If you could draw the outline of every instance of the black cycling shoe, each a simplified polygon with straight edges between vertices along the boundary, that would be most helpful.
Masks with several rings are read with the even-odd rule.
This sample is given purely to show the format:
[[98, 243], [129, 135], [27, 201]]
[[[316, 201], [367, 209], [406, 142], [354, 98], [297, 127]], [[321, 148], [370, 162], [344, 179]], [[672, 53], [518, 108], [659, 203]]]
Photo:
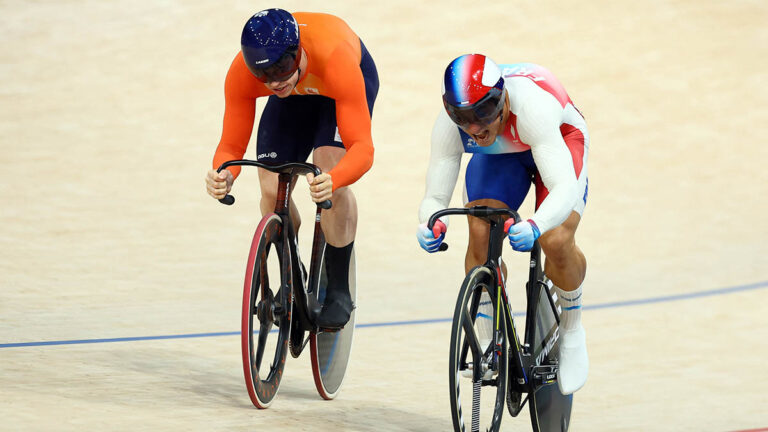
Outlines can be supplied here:
[[347, 292], [346, 296], [340, 295], [336, 298], [325, 302], [316, 320], [318, 327], [322, 329], [340, 329], [344, 327], [350, 319], [351, 313], [354, 308], [349, 294]]
[[330, 245], [326, 247], [325, 263], [328, 280], [325, 297], [322, 308], [316, 320], [316, 324], [322, 329], [341, 329], [349, 321], [351, 313], [354, 308], [349, 290], [349, 266], [353, 243], [343, 247], [337, 248]]

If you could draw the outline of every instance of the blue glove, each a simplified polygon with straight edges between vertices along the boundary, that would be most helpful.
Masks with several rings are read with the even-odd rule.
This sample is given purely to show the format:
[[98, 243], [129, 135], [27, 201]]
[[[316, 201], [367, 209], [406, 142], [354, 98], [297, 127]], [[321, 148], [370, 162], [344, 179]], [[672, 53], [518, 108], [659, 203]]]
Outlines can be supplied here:
[[432, 230], [428, 229], [426, 224], [419, 225], [417, 232], [417, 238], [420, 245], [423, 249], [430, 253], [437, 252], [444, 239], [447, 228], [445, 224], [438, 219], [434, 225]]
[[540, 231], [535, 223], [530, 219], [513, 225], [514, 220], [509, 218], [505, 224], [505, 230], [508, 234], [510, 244], [514, 250], [522, 252], [530, 251], [534, 243], [541, 235]]

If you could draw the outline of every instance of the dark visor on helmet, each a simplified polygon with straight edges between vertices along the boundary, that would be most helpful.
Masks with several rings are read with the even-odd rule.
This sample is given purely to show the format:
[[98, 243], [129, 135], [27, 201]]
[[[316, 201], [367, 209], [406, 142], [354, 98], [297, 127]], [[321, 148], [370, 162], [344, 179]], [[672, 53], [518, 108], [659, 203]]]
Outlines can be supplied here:
[[291, 77], [299, 67], [300, 58], [299, 51], [299, 47], [295, 47], [287, 50], [276, 62], [265, 68], [250, 68], [251, 71], [256, 78], [265, 83], [272, 82], [280, 82], [285, 81]]
[[504, 103], [504, 90], [494, 87], [482, 98], [477, 102], [469, 106], [461, 107], [454, 106], [448, 103], [444, 99], [444, 105], [448, 114], [452, 121], [460, 126], [467, 126], [471, 124], [481, 124], [486, 126], [492, 123], [501, 113]]

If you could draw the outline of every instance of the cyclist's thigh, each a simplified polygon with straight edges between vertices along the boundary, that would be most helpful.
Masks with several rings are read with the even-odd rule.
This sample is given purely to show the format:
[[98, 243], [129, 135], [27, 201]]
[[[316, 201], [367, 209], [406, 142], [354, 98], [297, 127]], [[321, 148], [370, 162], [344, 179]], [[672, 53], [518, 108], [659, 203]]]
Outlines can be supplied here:
[[533, 165], [531, 151], [526, 152], [503, 154], [474, 154], [468, 164], [465, 175], [464, 204], [481, 199], [492, 199], [505, 203], [504, 207], [508, 207], [515, 210], [519, 209], [530, 187], [533, 173], [532, 169]]
[[[279, 174], [259, 167], [258, 172], [260, 187], [261, 192], [262, 196], [267, 196], [272, 198], [272, 199], [276, 198], [277, 193], [277, 189], [279, 181]], [[293, 188], [295, 184], [297, 179], [298, 178], [294, 177], [291, 184]]]
[[257, 160], [264, 162], [302, 162], [306, 161], [318, 137], [322, 132], [324, 113], [329, 109], [334, 110], [333, 100], [323, 96], [311, 95], [294, 95], [283, 99], [273, 96], [269, 97], [260, 120], [257, 135]]
[[[488, 223], [484, 219], [468, 215], [469, 237], [469, 248], [478, 247], [483, 253], [487, 250], [490, 227]], [[496, 208], [504, 208], [508, 207], [506, 203], [493, 199], [480, 199], [467, 203], [465, 207], [480, 206], [486, 206]]]
[[[586, 136], [578, 129], [573, 127], [564, 131], [563, 138], [572, 156], [575, 173], [577, 177], [577, 198], [573, 210], [581, 217], [586, 206], [588, 191], [588, 175], [587, 168], [588, 146], [588, 136]], [[548, 189], [545, 187], [537, 170], [534, 181], [536, 192], [536, 210], [549, 193]]]
[[346, 149], [333, 146], [323, 146], [315, 149], [313, 153], [313, 163], [319, 167], [324, 172], [330, 171], [343, 157], [346, 153]]

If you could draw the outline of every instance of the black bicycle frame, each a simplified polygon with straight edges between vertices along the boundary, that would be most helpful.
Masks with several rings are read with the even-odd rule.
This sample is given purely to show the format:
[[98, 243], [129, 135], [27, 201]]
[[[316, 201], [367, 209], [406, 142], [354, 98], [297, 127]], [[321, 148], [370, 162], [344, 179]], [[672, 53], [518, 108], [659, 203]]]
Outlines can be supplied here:
[[[495, 326], [494, 343], [500, 348], [500, 320], [497, 314], [504, 313], [507, 327], [507, 333], [514, 344], [514, 352], [511, 352], [513, 366], [516, 370], [518, 391], [533, 391], [534, 384], [527, 371], [536, 363], [533, 357], [536, 347], [521, 345], [514, 323], [512, 313], [504, 286], [504, 281], [500, 265], [500, 259], [504, 240], [503, 225], [503, 216], [512, 217], [517, 224], [521, 219], [516, 210], [492, 208], [484, 206], [465, 208], [445, 209], [432, 214], [427, 225], [430, 230], [438, 218], [443, 216], [464, 214], [484, 219], [490, 224], [489, 242], [486, 262], [482, 265], [493, 272], [493, 294], [498, 303], [493, 317]], [[530, 267], [529, 276], [526, 286], [526, 297], [527, 301], [525, 341], [534, 341], [536, 308], [539, 301], [540, 287], [548, 288], [543, 279], [544, 274], [541, 263], [541, 246], [536, 240], [530, 252]], [[477, 346], [472, 329], [465, 329], [473, 350], [473, 358], [478, 358], [482, 353], [474, 352]], [[559, 318], [555, 304], [551, 297], [547, 297], [558, 325]], [[464, 346], [461, 355], [465, 359], [468, 347]], [[473, 314], [477, 306], [473, 304]]]
[[[283, 248], [281, 258], [282, 262], [281, 271], [282, 280], [287, 281], [288, 286], [282, 286], [280, 292], [283, 297], [278, 302], [282, 305], [288, 304], [288, 296], [293, 292], [297, 302], [303, 306], [296, 309], [299, 313], [299, 322], [307, 330], [312, 330], [313, 320], [310, 315], [319, 311], [321, 306], [318, 302], [316, 296], [306, 295], [313, 290], [308, 288], [306, 281], [302, 281], [301, 267], [297, 250], [293, 252], [296, 248], [296, 231], [290, 216], [290, 200], [293, 189], [293, 180], [295, 176], [310, 173], [320, 176], [321, 172], [315, 165], [300, 162], [278, 163], [266, 163], [250, 160], [232, 160], [224, 163], [218, 168], [218, 172], [230, 166], [256, 166], [278, 174], [278, 185], [274, 213], [280, 217], [283, 226], [282, 235], [283, 244], [289, 246]], [[322, 209], [330, 209], [331, 201], [327, 200], [317, 204], [313, 245], [311, 256], [311, 262], [315, 262], [316, 255], [321, 253], [320, 249], [322, 245], [322, 231], [320, 225], [320, 215]], [[226, 195], [220, 202], [227, 205], [232, 205], [235, 201], [233, 195]], [[298, 280], [303, 282], [294, 283]], [[296, 288], [301, 285], [301, 289]]]

